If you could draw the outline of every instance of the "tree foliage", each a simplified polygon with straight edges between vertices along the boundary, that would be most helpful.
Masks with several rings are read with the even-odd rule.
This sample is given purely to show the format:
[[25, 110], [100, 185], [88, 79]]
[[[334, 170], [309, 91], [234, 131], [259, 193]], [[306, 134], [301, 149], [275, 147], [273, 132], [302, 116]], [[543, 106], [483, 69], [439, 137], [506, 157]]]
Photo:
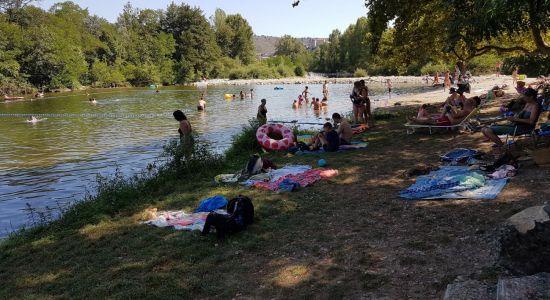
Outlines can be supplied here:
[[33, 1], [25, 0], [0, 0], [0, 84], [12, 87], [18, 85], [26, 87], [28, 83], [40, 88], [73, 88], [83, 85], [103, 86], [124, 85], [172, 84], [188, 82], [204, 76], [229, 76], [230, 69], [239, 68], [243, 64], [254, 64], [255, 58], [252, 28], [240, 14], [226, 16], [220, 9], [212, 19], [219, 19], [211, 25], [201, 10], [183, 3], [178, 5], [173, 3], [164, 10], [138, 9], [127, 3], [114, 24], [92, 14], [71, 1], [56, 3], [48, 11], [31, 5]]

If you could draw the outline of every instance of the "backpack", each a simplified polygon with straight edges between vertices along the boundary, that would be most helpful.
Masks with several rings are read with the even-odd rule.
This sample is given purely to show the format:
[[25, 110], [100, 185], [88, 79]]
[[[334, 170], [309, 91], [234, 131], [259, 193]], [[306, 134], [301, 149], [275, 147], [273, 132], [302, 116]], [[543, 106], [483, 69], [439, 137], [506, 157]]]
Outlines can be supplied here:
[[237, 224], [245, 227], [253, 223], [254, 215], [254, 207], [250, 198], [245, 196], [239, 195], [239, 196], [230, 200], [227, 206], [227, 213], [235, 219]]
[[263, 167], [263, 163], [262, 159], [259, 155], [255, 154], [249, 158], [249, 160], [246, 166], [244, 171], [246, 175], [250, 176], [258, 174], [262, 171]]
[[227, 206], [227, 214], [221, 214], [214, 212], [209, 213], [206, 219], [202, 234], [206, 235], [210, 232], [211, 226], [214, 226], [216, 230], [217, 239], [224, 239], [227, 235], [244, 230], [249, 225], [253, 223], [254, 213], [254, 208], [251, 199], [245, 196], [239, 196], [230, 200]]

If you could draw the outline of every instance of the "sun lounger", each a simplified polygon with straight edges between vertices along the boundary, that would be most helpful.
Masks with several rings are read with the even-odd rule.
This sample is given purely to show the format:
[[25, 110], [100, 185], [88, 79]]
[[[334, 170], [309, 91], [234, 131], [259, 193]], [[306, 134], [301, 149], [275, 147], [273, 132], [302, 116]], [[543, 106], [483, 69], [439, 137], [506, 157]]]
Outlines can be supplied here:
[[410, 124], [408, 123], [404, 125], [406, 127], [407, 133], [407, 134], [411, 134], [415, 132], [417, 128], [418, 129], [422, 128], [426, 128], [428, 129], [430, 134], [432, 134], [432, 129], [445, 129], [449, 130], [458, 129], [463, 128], [461, 129], [467, 130], [468, 128], [468, 124], [472, 117], [476, 115], [480, 112], [480, 107], [479, 107], [475, 109], [468, 115], [458, 124], [445, 126], [438, 125], [422, 124]]

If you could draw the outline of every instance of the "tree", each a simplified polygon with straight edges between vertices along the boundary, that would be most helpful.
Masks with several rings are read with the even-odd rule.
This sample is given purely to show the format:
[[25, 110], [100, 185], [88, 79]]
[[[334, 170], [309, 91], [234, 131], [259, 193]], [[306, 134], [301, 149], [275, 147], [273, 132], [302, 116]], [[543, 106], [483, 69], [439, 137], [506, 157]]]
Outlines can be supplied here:
[[[375, 50], [383, 31], [392, 23], [400, 35], [399, 40], [419, 41], [415, 30], [404, 30], [410, 27], [414, 27], [423, 18], [428, 28], [433, 29], [432, 33], [439, 32], [449, 46], [439, 50], [451, 52], [461, 59], [467, 60], [491, 51], [496, 51], [501, 53], [510, 52], [520, 52], [526, 54], [539, 54], [550, 55], [550, 47], [544, 39], [550, 27], [550, 1], [532, 0], [505, 1], [459, 0], [444, 1], [440, 0], [431, 0], [416, 2], [393, 0], [365, 0], [374, 41], [373, 45]], [[517, 36], [528, 36], [529, 38], [517, 44]]]
[[276, 50], [275, 55], [288, 56], [295, 62], [299, 56], [306, 52], [305, 46], [299, 41], [295, 38], [289, 35], [285, 35], [280, 38], [276, 46]]
[[195, 76], [208, 75], [212, 70], [217, 60], [221, 56], [221, 52], [216, 42], [214, 31], [204, 16], [199, 8], [193, 8], [186, 4], [177, 5], [172, 3], [163, 15], [161, 21], [161, 30], [172, 35], [176, 42], [176, 50], [172, 58], [176, 61], [175, 65], [178, 83], [193, 80]]
[[[253, 33], [252, 29], [248, 23], [240, 14], [234, 15], [228, 15], [225, 21], [231, 32], [230, 39], [230, 43], [226, 47], [230, 48], [229, 55], [231, 57], [240, 59], [244, 64], [248, 64], [254, 61], [255, 55], [255, 51], [253, 39]], [[224, 47], [221, 44], [220, 47]]]
[[17, 20], [22, 9], [34, 2], [36, 2], [36, 0], [0, 0], [0, 12], [6, 13], [8, 15], [8, 19], [10, 22], [14, 22]]
[[243, 64], [249, 64], [253, 62], [255, 57], [253, 37], [253, 33], [252, 29], [246, 20], [239, 14], [231, 15], [227, 15], [223, 10], [218, 8], [210, 19], [216, 36], [216, 41], [222, 52], [225, 55], [235, 59], [239, 59]]

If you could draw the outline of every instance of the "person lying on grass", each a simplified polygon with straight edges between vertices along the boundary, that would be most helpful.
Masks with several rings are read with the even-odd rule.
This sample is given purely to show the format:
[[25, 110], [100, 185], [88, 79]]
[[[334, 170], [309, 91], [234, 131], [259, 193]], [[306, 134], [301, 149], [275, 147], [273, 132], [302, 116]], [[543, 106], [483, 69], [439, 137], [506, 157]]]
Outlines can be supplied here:
[[333, 128], [332, 123], [328, 122], [323, 125], [323, 131], [322, 131], [312, 138], [312, 142], [310, 145], [310, 150], [313, 151], [320, 149], [321, 147], [327, 152], [333, 152], [338, 151], [340, 144], [340, 139], [338, 134]]
[[481, 129], [482, 133], [490, 140], [494, 142], [496, 147], [502, 147], [504, 144], [498, 135], [522, 135], [531, 132], [535, 126], [539, 116], [540, 110], [536, 97], [537, 97], [537, 91], [529, 87], [525, 92], [523, 97], [526, 103], [522, 111], [515, 115], [507, 118], [510, 123], [503, 125], [494, 125], [487, 127]]
[[409, 117], [407, 118], [411, 124], [431, 125], [440, 126], [449, 126], [458, 124], [464, 120], [475, 108], [479, 106], [481, 100], [478, 96], [464, 100], [464, 107], [461, 109], [451, 106], [445, 106], [445, 111], [441, 114], [435, 114], [429, 115], [423, 112], [418, 114], [417, 117]]

